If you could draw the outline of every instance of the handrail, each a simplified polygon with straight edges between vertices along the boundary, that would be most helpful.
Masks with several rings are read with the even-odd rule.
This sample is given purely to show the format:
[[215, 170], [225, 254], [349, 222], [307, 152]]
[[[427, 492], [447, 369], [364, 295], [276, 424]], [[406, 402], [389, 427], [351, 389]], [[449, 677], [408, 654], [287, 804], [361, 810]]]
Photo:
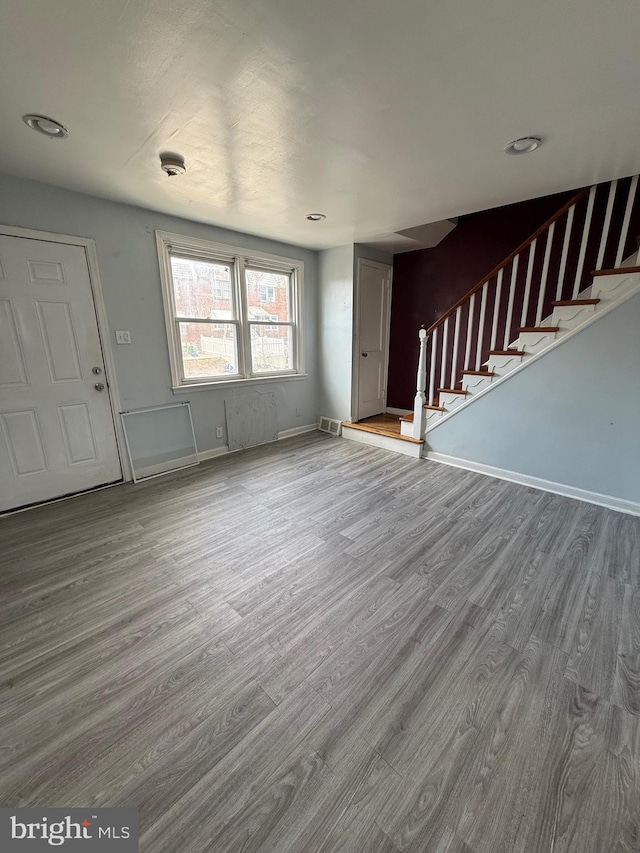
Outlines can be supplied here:
[[581, 190], [569, 200], [528, 238], [522, 243], [488, 274], [475, 285], [432, 325], [426, 329], [428, 336], [450, 317], [489, 281], [508, 265], [513, 259], [527, 248], [555, 222], [563, 216], [569, 209], [583, 198], [590, 192], [590, 188], [586, 187]]
[[[512, 347], [515, 339], [519, 351], [538, 345], [520, 337], [532, 331], [543, 332], [545, 314], [565, 299], [576, 299], [583, 284], [585, 265], [594, 263], [597, 269], [612, 262], [616, 268], [622, 263], [632, 216], [639, 212], [636, 204], [639, 176], [635, 175], [627, 185], [625, 179], [581, 189], [542, 225], [460, 299], [428, 329], [422, 328], [419, 334], [420, 344], [412, 434], [417, 438], [423, 438], [428, 417], [435, 417], [436, 400], [438, 414], [460, 405], [467, 394], [474, 394], [480, 383], [504, 372], [500, 357], [516, 352]], [[579, 215], [580, 234], [573, 228], [578, 203], [587, 197], [584, 213]], [[482, 363], [489, 365], [489, 370], [481, 371]], [[427, 360], [429, 375], [427, 396]], [[463, 389], [455, 388], [459, 381]]]

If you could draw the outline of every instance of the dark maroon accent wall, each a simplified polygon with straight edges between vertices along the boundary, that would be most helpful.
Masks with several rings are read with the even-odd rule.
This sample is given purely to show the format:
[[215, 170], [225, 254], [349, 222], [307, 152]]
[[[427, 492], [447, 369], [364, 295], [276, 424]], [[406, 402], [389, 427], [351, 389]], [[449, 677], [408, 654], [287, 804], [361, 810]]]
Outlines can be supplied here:
[[437, 247], [394, 255], [393, 286], [387, 403], [390, 407], [412, 409], [415, 392], [415, 376], [418, 354], [418, 331], [422, 323], [428, 327], [556, 212], [577, 191], [571, 191], [489, 210], [460, 217], [456, 227]]

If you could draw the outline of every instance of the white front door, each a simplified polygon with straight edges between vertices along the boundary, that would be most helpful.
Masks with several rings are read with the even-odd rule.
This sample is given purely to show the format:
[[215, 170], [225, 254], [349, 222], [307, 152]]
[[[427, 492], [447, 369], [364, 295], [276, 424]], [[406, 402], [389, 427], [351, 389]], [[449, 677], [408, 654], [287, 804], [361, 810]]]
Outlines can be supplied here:
[[384, 412], [390, 296], [391, 266], [360, 259], [358, 265], [358, 333], [357, 340], [359, 344], [358, 365], [357, 416], [359, 420]]
[[82, 246], [0, 235], [0, 512], [120, 480], [122, 475], [86, 256]]

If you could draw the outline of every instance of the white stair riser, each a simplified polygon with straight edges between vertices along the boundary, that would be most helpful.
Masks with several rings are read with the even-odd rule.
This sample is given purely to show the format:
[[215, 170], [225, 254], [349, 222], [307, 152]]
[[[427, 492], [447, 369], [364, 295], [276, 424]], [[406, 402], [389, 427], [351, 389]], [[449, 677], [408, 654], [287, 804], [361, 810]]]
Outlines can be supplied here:
[[417, 459], [421, 457], [423, 445], [419, 443], [407, 442], [400, 439], [356, 429], [351, 429], [345, 424], [342, 425], [342, 437], [346, 439], [409, 456]]
[[531, 353], [538, 352], [547, 347], [556, 337], [556, 333], [523, 332], [520, 335], [517, 342], [518, 349]]
[[628, 274], [623, 275], [607, 276], [601, 276], [595, 277], [592, 287], [592, 298], [599, 298], [603, 300], [614, 298], [631, 289], [636, 285], [636, 279]]
[[462, 388], [472, 394], [476, 394], [491, 384], [492, 377], [463, 376], [462, 381]]
[[494, 372], [502, 376], [509, 372], [519, 365], [522, 361], [524, 357], [517, 355], [511, 355], [507, 356], [499, 355], [491, 355], [488, 360], [487, 365], [490, 372]]
[[[443, 412], [435, 410], [425, 410], [425, 422], [427, 426], [433, 424], [443, 416]], [[405, 421], [401, 421], [401, 435], [409, 437], [413, 437], [413, 422]]]
[[584, 305], [582, 306], [556, 306], [553, 311], [552, 318], [553, 324], [564, 328], [574, 328], [595, 311], [595, 305]]
[[440, 405], [444, 407], [448, 412], [461, 405], [465, 402], [465, 395], [440, 392], [439, 395]]
[[491, 385], [491, 376], [462, 376], [462, 387], [464, 391], [468, 391], [471, 394], [477, 394], [485, 389], [489, 385]]

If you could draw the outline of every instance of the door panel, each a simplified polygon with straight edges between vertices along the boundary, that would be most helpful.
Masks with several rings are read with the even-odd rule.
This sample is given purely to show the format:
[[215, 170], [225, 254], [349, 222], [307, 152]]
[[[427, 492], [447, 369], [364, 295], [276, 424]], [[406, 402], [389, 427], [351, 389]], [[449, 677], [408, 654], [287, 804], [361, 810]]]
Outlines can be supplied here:
[[68, 460], [70, 465], [82, 462], [97, 460], [97, 453], [93, 430], [88, 405], [84, 403], [78, 403], [58, 407], [63, 437]]
[[36, 305], [50, 376], [52, 382], [82, 381], [82, 375], [80, 365], [80, 359], [74, 333], [74, 326], [71, 314], [71, 305], [67, 302], [45, 302], [37, 301]]
[[[109, 397], [85, 252], [82, 247], [24, 238], [0, 236], [0, 511], [117, 481], [122, 476]], [[104, 391], [95, 388], [100, 379], [104, 382]], [[92, 373], [93, 367], [101, 369], [99, 376]]]
[[24, 385], [28, 384], [26, 369], [24, 359], [20, 345], [13, 306], [9, 299], [1, 299], [0, 304], [0, 389], [6, 386]]
[[25, 411], [4, 412], [1, 417], [3, 429], [9, 452], [9, 457], [14, 476], [18, 478], [27, 475], [47, 471], [47, 466], [42, 437], [35, 410], [23, 410]]
[[359, 337], [358, 419], [362, 419], [381, 413], [384, 409], [384, 403], [386, 374], [386, 353], [389, 301], [390, 277], [390, 267], [361, 260], [358, 273]]

